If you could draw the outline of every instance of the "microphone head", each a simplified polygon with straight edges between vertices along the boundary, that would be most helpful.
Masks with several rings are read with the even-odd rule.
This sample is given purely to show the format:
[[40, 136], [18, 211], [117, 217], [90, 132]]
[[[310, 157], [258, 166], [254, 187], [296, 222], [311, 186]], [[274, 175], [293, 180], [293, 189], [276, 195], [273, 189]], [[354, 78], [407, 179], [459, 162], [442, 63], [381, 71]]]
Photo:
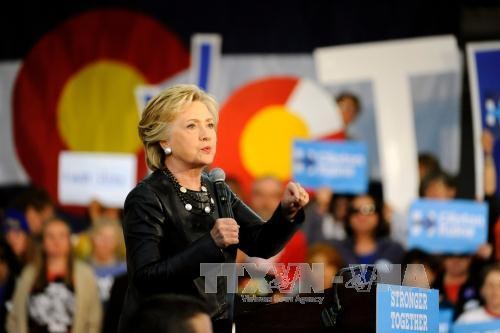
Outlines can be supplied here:
[[210, 179], [212, 182], [216, 182], [225, 181], [225, 172], [220, 168], [215, 168], [211, 170], [209, 175]]

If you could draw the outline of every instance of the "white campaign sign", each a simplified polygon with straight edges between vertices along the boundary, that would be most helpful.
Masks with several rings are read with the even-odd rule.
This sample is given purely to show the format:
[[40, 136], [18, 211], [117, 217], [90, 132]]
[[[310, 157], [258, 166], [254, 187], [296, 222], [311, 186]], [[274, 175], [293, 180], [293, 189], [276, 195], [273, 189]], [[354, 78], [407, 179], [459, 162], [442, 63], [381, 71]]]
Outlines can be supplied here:
[[60, 203], [70, 205], [87, 205], [94, 199], [109, 207], [122, 207], [127, 194], [135, 186], [137, 177], [137, 159], [134, 154], [96, 153], [63, 151], [59, 156], [58, 190]]
[[455, 38], [451, 36], [433, 37], [320, 48], [314, 52], [317, 75], [320, 82], [326, 84], [341, 82], [352, 82], [367, 81], [372, 83], [375, 97], [376, 127], [385, 200], [398, 212], [405, 212], [411, 201], [417, 197], [418, 191], [417, 153], [414, 118], [412, 107], [412, 97], [410, 93], [410, 76], [438, 73], [455, 72], [460, 71], [460, 55]]

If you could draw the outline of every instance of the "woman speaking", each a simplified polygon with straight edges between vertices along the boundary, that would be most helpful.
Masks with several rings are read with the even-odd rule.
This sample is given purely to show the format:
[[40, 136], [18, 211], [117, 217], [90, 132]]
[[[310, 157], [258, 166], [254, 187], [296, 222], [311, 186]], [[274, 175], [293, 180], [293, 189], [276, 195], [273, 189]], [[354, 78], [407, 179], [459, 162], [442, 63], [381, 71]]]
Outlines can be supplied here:
[[128, 195], [124, 208], [124, 233], [126, 242], [129, 283], [120, 323], [120, 333], [126, 332], [133, 314], [142, 301], [152, 295], [163, 294], [181, 294], [194, 296], [204, 301], [209, 308], [215, 332], [227, 332], [231, 328], [234, 296], [219, 286], [216, 294], [204, 293], [204, 278], [200, 276], [200, 263], [234, 263], [237, 246], [248, 255], [266, 258], [277, 254], [300, 226], [304, 218], [303, 207], [310, 201], [307, 193], [298, 183], [288, 182], [280, 203], [269, 221], [264, 221], [237, 197], [223, 184], [228, 194], [228, 202], [233, 218], [221, 217], [216, 201], [214, 184], [203, 170], [213, 162], [216, 151], [218, 108], [214, 99], [194, 85], [176, 85], [165, 90], [147, 103], [137, 130], [145, 148], [147, 165], [153, 173], [139, 183]]

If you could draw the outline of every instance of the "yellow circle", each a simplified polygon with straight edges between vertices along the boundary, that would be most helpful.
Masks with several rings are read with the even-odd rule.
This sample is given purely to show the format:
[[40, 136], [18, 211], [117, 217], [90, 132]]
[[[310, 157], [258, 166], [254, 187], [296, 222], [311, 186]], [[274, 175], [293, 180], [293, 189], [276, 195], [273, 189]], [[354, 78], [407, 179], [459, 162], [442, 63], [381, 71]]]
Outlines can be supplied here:
[[247, 123], [241, 136], [240, 149], [242, 161], [248, 172], [255, 177], [267, 175], [274, 175], [284, 180], [291, 178], [291, 166], [292, 162], [291, 157], [293, 139], [303, 139], [309, 137], [308, 127], [303, 120], [292, 113], [285, 106], [275, 105], [266, 108], [255, 114]]
[[59, 130], [65, 142], [71, 150], [82, 151], [136, 153], [142, 146], [137, 134], [137, 126], [139, 118], [139, 113], [137, 109], [134, 90], [137, 86], [146, 82], [143, 76], [131, 66], [113, 61], [99, 61], [87, 66], [74, 75], [67, 83], [62, 92], [58, 107], [58, 124]]

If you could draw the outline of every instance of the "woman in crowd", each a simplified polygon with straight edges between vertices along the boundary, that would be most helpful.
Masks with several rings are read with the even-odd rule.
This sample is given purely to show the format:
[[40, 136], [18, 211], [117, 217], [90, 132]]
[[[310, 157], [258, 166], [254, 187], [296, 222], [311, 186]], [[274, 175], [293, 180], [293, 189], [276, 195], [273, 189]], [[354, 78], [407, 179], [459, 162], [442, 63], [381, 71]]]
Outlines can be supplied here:
[[333, 285], [333, 280], [338, 270], [344, 266], [344, 264], [339, 254], [329, 244], [323, 243], [317, 243], [309, 248], [307, 258], [308, 263], [311, 265], [315, 263], [323, 264], [323, 274], [320, 275], [313, 270], [312, 275], [313, 284], [315, 292], [319, 292], [332, 287]]
[[443, 256], [443, 271], [437, 276], [432, 288], [439, 290], [440, 304], [440, 308], [449, 308], [453, 309], [455, 320], [465, 311], [479, 307], [479, 300], [480, 296], [479, 289], [478, 275], [472, 272], [479, 272], [484, 268], [488, 261], [489, 256], [484, 254], [484, 249], [492, 251], [491, 246], [483, 245], [479, 249], [475, 255], [466, 253], [458, 254], [447, 254]]
[[52, 218], [45, 223], [42, 229], [42, 247], [40, 258], [33, 264], [27, 265], [21, 274], [16, 286], [13, 298], [13, 306], [7, 320], [7, 330], [11, 333], [36, 333], [40, 332], [49, 333], [99, 333], [101, 321], [101, 307], [96, 282], [92, 270], [85, 264], [74, 260], [71, 252], [70, 237], [70, 228], [62, 219]]
[[126, 264], [124, 260], [124, 253], [123, 248], [124, 246], [122, 229], [118, 221], [113, 219], [99, 218], [94, 223], [90, 235], [92, 242], [92, 253], [90, 259], [90, 263], [95, 273], [102, 303], [105, 309], [110, 296], [110, 292], [115, 278], [126, 273]]
[[484, 305], [477, 308], [466, 311], [457, 319], [458, 323], [471, 323], [484, 322], [496, 320], [500, 320], [500, 263], [496, 263], [485, 267], [482, 272], [480, 279], [480, 293], [481, 297], [484, 302]]
[[350, 204], [347, 217], [346, 231], [348, 238], [342, 241], [331, 241], [332, 245], [338, 250], [346, 264], [366, 264], [389, 263], [400, 263], [404, 253], [402, 246], [388, 237], [389, 227], [383, 216], [381, 203], [377, 202], [373, 196], [369, 194], [365, 194], [354, 197]]

